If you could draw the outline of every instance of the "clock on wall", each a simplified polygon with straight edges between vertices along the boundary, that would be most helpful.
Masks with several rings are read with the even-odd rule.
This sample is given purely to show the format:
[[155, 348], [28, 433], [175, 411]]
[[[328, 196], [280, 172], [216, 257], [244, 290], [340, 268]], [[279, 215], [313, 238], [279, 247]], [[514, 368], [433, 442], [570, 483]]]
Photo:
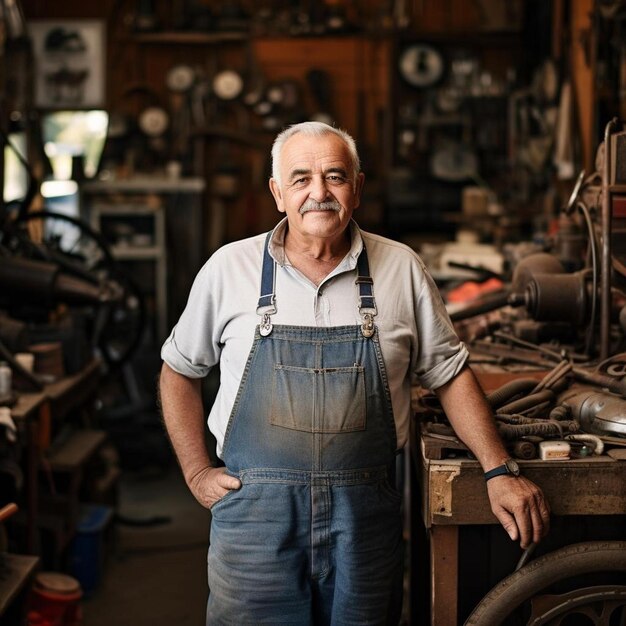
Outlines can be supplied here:
[[433, 86], [441, 80], [444, 74], [445, 68], [445, 62], [442, 53], [432, 45], [424, 43], [416, 43], [410, 45], [404, 49], [400, 55], [398, 64], [400, 73], [404, 80], [412, 86], [420, 88], [425, 88]]

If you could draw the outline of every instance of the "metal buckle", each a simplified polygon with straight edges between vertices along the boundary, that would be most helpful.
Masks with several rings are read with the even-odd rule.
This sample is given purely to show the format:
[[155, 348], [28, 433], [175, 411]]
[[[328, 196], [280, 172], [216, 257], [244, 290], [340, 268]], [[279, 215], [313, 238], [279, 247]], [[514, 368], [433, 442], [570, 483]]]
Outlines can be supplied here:
[[259, 331], [261, 336], [268, 336], [272, 332], [273, 326], [271, 322], [270, 313], [265, 313], [259, 326]]
[[362, 335], [367, 338], [373, 337], [375, 330], [373, 314], [369, 313], [364, 313], [362, 317], [363, 317], [363, 322], [361, 328]]

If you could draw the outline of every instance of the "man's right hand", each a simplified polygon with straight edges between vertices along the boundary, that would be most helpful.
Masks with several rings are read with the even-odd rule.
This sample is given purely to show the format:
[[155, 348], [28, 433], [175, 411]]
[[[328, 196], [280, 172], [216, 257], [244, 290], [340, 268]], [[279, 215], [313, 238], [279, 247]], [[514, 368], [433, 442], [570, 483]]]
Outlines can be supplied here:
[[238, 478], [226, 474], [226, 468], [222, 467], [206, 467], [198, 472], [189, 480], [188, 485], [192, 493], [199, 503], [206, 508], [209, 509], [219, 500], [230, 491], [240, 489], [241, 483]]

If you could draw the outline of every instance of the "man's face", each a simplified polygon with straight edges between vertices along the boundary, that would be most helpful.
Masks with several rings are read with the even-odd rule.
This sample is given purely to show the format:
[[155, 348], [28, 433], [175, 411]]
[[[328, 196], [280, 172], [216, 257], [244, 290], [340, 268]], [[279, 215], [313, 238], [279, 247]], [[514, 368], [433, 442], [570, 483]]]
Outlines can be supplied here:
[[333, 241], [341, 238], [350, 221], [353, 212], [359, 205], [364, 176], [360, 173], [355, 181], [349, 150], [341, 138], [333, 134], [313, 137], [298, 133], [288, 139], [282, 149], [280, 161], [281, 185], [274, 179], [270, 179], [270, 187], [279, 211], [286, 213], [290, 230], [308, 239], [314, 238]]

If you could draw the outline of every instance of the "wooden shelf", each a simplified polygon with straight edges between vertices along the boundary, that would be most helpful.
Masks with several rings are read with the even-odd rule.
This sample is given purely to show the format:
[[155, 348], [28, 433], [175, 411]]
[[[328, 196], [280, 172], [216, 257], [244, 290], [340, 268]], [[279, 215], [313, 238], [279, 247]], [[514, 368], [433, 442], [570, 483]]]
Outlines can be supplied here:
[[0, 616], [3, 614], [11, 603], [25, 586], [37, 568], [39, 561], [39, 557], [10, 554], [3, 554], [1, 558], [3, 573], [4, 575], [0, 577]]
[[510, 47], [516, 43], [521, 43], [522, 39], [522, 32], [517, 30], [469, 31], [452, 30], [436, 31], [419, 31], [404, 31], [399, 35], [397, 40], [405, 45], [416, 41], [447, 45], [460, 43], [476, 47], [484, 46], [485, 47]]
[[168, 178], [164, 175], [143, 175], [126, 179], [104, 180], [94, 180], [86, 182], [81, 185], [81, 191], [85, 193], [170, 193], [174, 194], [181, 193], [200, 193], [204, 191], [206, 185], [203, 178]]
[[145, 247], [126, 245], [127, 246], [117, 245], [118, 246], [113, 246], [111, 250], [114, 257], [120, 260], [151, 260], [161, 258], [163, 252], [162, 248], [155, 246], [145, 246]]
[[218, 32], [214, 33], [171, 31], [165, 31], [163, 32], [147, 33], [137, 34], [132, 36], [133, 40], [139, 43], [152, 44], [192, 44], [196, 45], [219, 44], [244, 41], [248, 39], [249, 34], [245, 32]]
[[82, 430], [72, 433], [70, 437], [60, 445], [52, 447], [48, 456], [48, 461], [50, 466], [53, 471], [73, 472], [78, 470], [84, 466], [84, 465], [106, 441], [106, 433], [103, 431], [91, 430]]
[[251, 39], [274, 41], [296, 41], [309, 39], [319, 41], [320, 39], [327, 40], [331, 39], [335, 40], [360, 39], [364, 38], [373, 40], [393, 36], [393, 31], [380, 31], [370, 32], [364, 31], [340, 33], [330, 32], [318, 33], [309, 33], [298, 35], [292, 35], [285, 33], [256, 34], [247, 32], [232, 31], [206, 33], [202, 32], [167, 31], [136, 34], [130, 36], [131, 40], [143, 44], [178, 44], [201, 45], [218, 45], [226, 43], [235, 43], [247, 41]]

